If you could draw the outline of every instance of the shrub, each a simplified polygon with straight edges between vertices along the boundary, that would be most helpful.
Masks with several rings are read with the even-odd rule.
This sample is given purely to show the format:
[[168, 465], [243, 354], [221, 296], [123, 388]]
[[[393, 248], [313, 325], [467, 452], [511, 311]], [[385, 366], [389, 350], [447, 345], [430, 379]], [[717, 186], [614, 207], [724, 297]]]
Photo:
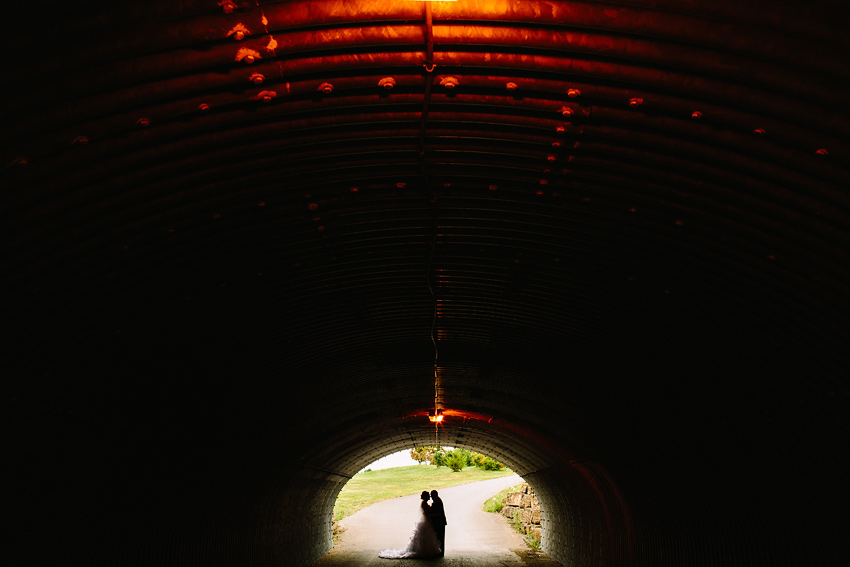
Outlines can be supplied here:
[[447, 452], [445, 459], [445, 464], [454, 472], [460, 472], [467, 464], [467, 455], [461, 450]]
[[432, 458], [431, 463], [437, 467], [446, 466], [446, 459], [447, 453], [440, 447], [435, 450]]
[[471, 464], [478, 468], [482, 468], [484, 460], [487, 458], [486, 456], [476, 452], [477, 453], [472, 453], [471, 460]]
[[504, 465], [493, 459], [489, 457], [485, 457], [479, 466], [481, 469], [491, 471], [497, 471], [503, 469]]
[[472, 452], [464, 449], [456, 448], [452, 452], [457, 454], [458, 458], [462, 460], [464, 464], [463, 466], [469, 466], [474, 465], [473, 456]]

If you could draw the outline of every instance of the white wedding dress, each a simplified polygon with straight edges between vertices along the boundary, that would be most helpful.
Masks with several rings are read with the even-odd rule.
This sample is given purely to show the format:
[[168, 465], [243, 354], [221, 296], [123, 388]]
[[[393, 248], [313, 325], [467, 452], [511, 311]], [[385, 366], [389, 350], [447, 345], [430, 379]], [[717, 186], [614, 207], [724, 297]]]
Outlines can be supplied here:
[[427, 504], [424, 500], [420, 509], [419, 517], [416, 523], [412, 534], [409, 539], [407, 546], [403, 549], [387, 549], [380, 552], [378, 557], [390, 559], [415, 558], [429, 558], [434, 557], [441, 552], [439, 541], [432, 525], [425, 515], [425, 508]]

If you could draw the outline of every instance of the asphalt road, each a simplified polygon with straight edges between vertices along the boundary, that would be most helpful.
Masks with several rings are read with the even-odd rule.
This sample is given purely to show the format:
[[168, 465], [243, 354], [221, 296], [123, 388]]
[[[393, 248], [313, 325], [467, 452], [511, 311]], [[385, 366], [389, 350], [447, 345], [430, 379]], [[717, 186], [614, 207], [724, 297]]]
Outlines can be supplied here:
[[[521, 479], [517, 476], [510, 476], [441, 489], [439, 493], [444, 503], [447, 518], [446, 537], [446, 554], [444, 558], [427, 560], [415, 559], [390, 560], [378, 558], [378, 552], [388, 548], [405, 548], [417, 518], [420, 499], [418, 494], [383, 501], [364, 509], [341, 521], [341, 525], [345, 530], [335, 548], [316, 563], [314, 567], [401, 567], [427, 564], [451, 567], [481, 567], [495, 565], [502, 567], [559, 567], [558, 563], [538, 552], [528, 549], [521, 536], [512, 529], [501, 515], [481, 511], [483, 502], [506, 487], [519, 483]], [[431, 488], [423, 485], [422, 490]]]

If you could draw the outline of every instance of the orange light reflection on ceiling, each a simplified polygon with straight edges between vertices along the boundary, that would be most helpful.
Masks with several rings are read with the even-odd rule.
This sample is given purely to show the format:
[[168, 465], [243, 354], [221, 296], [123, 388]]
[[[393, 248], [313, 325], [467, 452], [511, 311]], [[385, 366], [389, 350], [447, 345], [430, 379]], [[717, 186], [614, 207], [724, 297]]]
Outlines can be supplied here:
[[[460, 417], [464, 419], [473, 419], [489, 423], [493, 421], [494, 417], [473, 412], [447, 409], [442, 409], [441, 411], [442, 417]], [[423, 416], [432, 419], [431, 411], [425, 410], [413, 412], [404, 416], [405, 418], [410, 417], [416, 417]]]

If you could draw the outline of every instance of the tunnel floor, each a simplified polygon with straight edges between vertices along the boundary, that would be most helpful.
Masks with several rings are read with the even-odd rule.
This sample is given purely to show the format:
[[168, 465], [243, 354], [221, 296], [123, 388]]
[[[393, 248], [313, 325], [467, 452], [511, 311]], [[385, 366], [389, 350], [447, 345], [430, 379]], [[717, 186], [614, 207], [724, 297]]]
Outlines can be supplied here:
[[520, 477], [512, 476], [457, 486], [439, 490], [446, 507], [447, 525], [447, 548], [445, 557], [437, 559], [411, 559], [391, 560], [378, 558], [378, 552], [389, 547], [404, 547], [418, 509], [419, 498], [417, 494], [380, 502], [356, 513], [341, 522], [345, 530], [335, 548], [315, 563], [313, 567], [364, 567], [369, 566], [398, 567], [418, 565], [480, 567], [497, 565], [507, 567], [557, 567], [561, 565], [542, 552], [528, 548], [522, 537], [511, 528], [502, 516], [481, 511], [483, 502], [497, 492], [520, 481]]
[[381, 559], [374, 554], [361, 551], [338, 551], [334, 549], [315, 563], [313, 567], [441, 567], [561, 567], [561, 564], [551, 559], [542, 552], [530, 549], [520, 549], [486, 552], [477, 552], [467, 551], [447, 554], [444, 558], [427, 560], [419, 559], [405, 559], [395, 560]]

